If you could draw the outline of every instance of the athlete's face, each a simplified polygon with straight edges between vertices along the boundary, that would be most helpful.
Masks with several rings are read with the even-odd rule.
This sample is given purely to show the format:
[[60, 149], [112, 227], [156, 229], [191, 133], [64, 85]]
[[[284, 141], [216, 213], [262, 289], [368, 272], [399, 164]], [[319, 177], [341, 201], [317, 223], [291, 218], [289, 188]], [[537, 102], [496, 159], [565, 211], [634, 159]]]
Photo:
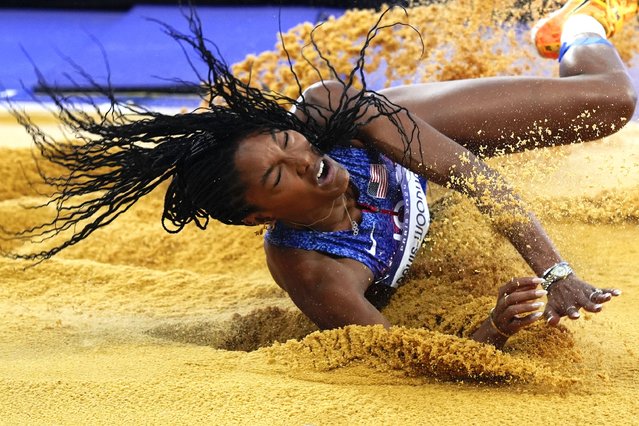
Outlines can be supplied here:
[[245, 223], [252, 224], [276, 219], [300, 223], [309, 223], [328, 208], [332, 208], [333, 203], [348, 189], [349, 173], [332, 159], [319, 153], [302, 134], [291, 130], [253, 135], [239, 142], [235, 157], [235, 166], [246, 188], [246, 201], [250, 204], [258, 207], [258, 211], [245, 218]]

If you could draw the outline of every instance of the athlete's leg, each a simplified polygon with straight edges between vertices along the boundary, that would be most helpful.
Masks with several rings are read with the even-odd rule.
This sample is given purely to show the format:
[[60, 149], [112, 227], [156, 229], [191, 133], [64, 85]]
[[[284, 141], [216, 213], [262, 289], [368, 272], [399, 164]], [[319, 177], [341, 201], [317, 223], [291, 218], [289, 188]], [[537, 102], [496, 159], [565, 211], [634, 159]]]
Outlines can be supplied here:
[[[540, 146], [572, 143], [600, 138], [615, 132], [630, 119], [634, 111], [637, 96], [626, 70], [615, 49], [606, 43], [572, 46], [560, 62], [560, 78], [503, 77], [445, 82], [392, 88], [381, 91], [389, 99], [405, 107], [441, 132], [475, 152], [491, 153], [525, 149]], [[525, 145], [520, 144], [521, 139], [531, 141]]]
[[498, 151], [511, 148], [520, 139], [529, 139], [541, 145], [566, 144], [600, 138], [615, 132], [629, 120], [633, 113], [636, 101], [636, 95], [631, 82], [615, 50], [611, 47], [603, 45], [576, 46], [564, 59], [561, 68], [562, 78], [550, 78], [504, 77], [455, 81], [391, 88], [381, 92], [394, 102], [405, 107], [441, 132], [474, 152], [481, 146], [487, 146], [490, 151]]

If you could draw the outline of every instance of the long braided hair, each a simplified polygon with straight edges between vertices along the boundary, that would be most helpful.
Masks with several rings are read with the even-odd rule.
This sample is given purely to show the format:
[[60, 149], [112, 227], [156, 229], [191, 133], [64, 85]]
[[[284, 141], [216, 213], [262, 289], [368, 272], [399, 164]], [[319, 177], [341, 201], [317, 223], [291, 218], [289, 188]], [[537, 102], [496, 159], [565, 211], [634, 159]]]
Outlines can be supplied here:
[[[369, 108], [375, 108], [370, 120], [382, 115], [395, 124], [408, 149], [416, 133], [416, 126], [407, 133], [395, 116], [403, 108], [367, 88], [363, 70], [366, 49], [379, 30], [404, 23], [381, 25], [384, 12], [367, 35], [350, 75], [340, 77], [327, 58], [322, 55], [311, 36], [311, 44], [345, 90], [331, 113], [305, 102], [302, 88], [289, 58], [289, 67], [295, 76], [300, 96], [296, 100], [275, 92], [257, 89], [233, 76], [214, 44], [204, 37], [200, 19], [192, 7], [182, 12], [189, 23], [190, 34], [184, 34], [160, 22], [165, 32], [179, 42], [186, 54], [191, 48], [207, 67], [206, 75], [197, 75], [204, 85], [184, 82], [205, 89], [206, 106], [191, 112], [169, 115], [117, 100], [110, 86], [99, 85], [79, 67], [75, 67], [92, 86], [110, 101], [109, 109], [99, 108], [94, 98], [87, 94], [82, 99], [94, 107], [92, 112], [76, 107], [75, 100], [48, 86], [42, 74], [36, 69], [40, 85], [56, 106], [58, 119], [75, 138], [62, 141], [54, 140], [30, 120], [26, 113], [11, 105], [13, 113], [30, 134], [42, 159], [63, 168], [63, 175], [51, 176], [41, 171], [42, 179], [55, 190], [49, 201], [40, 207], [54, 205], [57, 213], [50, 221], [18, 232], [9, 232], [11, 237], [42, 242], [68, 230], [72, 235], [52, 248], [29, 254], [4, 253], [13, 258], [41, 261], [84, 239], [97, 229], [109, 224], [164, 181], [170, 180], [165, 197], [161, 223], [166, 231], [176, 234], [192, 221], [203, 230], [211, 217], [226, 224], [239, 225], [245, 217], [257, 209], [245, 201], [242, 182], [234, 166], [234, 155], [239, 141], [255, 133], [293, 129], [304, 135], [315, 147], [324, 152], [339, 144], [347, 144], [368, 121], [360, 120]], [[309, 119], [303, 121], [285, 107], [301, 109]], [[364, 88], [353, 91], [353, 84], [357, 79]], [[319, 124], [314, 115], [328, 118]]]

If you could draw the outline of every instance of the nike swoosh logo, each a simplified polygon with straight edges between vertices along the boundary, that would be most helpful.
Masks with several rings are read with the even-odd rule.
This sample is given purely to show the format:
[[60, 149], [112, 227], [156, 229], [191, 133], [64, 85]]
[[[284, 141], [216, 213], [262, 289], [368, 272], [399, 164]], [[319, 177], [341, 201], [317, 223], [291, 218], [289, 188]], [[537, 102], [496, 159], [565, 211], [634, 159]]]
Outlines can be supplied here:
[[374, 256], [376, 255], [376, 251], [377, 243], [374, 237], [375, 223], [373, 223], [373, 226], [370, 234], [370, 238], [372, 242], [372, 244], [371, 248], [367, 250], [367, 252]]

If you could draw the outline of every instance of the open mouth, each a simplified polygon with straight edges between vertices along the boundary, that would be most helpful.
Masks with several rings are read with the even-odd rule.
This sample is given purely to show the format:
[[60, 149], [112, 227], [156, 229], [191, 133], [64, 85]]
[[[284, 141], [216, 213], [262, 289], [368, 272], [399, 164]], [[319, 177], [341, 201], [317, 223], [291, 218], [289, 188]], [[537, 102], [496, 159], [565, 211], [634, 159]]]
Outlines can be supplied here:
[[329, 172], [331, 168], [328, 162], [325, 158], [321, 158], [319, 164], [318, 171], [316, 175], [317, 180], [320, 185], [325, 182], [329, 174]]

